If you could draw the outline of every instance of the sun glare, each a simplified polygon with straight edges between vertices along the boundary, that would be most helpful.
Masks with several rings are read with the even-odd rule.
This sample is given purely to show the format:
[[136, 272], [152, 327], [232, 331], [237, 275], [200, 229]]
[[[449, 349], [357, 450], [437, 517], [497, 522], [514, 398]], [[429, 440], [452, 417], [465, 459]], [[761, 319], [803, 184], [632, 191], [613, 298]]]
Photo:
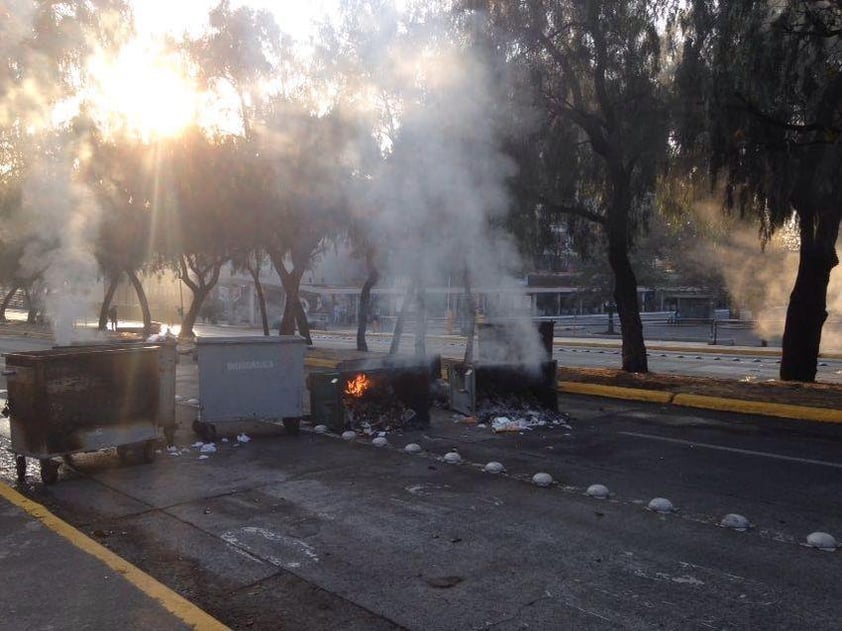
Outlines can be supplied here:
[[197, 118], [198, 95], [182, 73], [177, 57], [144, 45], [138, 41], [126, 46], [116, 58], [109, 59], [100, 57], [92, 59], [88, 68], [97, 85], [90, 99], [95, 114], [112, 133], [123, 129], [137, 134], [145, 140], [175, 136]]

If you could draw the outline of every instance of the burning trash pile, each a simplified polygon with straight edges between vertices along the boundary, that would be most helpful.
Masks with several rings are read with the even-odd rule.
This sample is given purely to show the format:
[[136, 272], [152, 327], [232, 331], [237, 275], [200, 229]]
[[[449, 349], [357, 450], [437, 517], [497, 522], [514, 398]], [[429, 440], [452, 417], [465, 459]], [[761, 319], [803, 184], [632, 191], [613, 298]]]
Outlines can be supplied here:
[[350, 430], [367, 437], [390, 432], [428, 427], [430, 419], [431, 395], [431, 376], [430, 367], [423, 364], [386, 365], [381, 363], [376, 365], [329, 372], [313, 372], [308, 375], [311, 415], [315, 423], [322, 423], [333, 432], [339, 434]]
[[416, 411], [406, 406], [395, 391], [394, 386], [388, 379], [376, 379], [362, 372], [347, 381], [344, 391], [343, 403], [347, 428], [360, 434], [371, 435], [403, 429], [411, 425], [417, 415]]

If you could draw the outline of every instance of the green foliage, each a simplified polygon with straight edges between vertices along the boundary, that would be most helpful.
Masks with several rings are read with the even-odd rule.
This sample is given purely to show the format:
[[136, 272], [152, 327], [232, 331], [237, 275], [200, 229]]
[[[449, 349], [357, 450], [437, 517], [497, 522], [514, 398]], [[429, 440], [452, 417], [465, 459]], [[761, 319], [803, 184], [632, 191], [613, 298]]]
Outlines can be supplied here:
[[758, 0], [732, 3], [715, 3], [696, 0], [679, 19], [685, 34], [681, 63], [675, 77], [682, 107], [678, 110], [678, 144], [684, 154], [708, 160], [713, 181], [724, 180], [726, 206], [759, 217], [764, 239], [789, 220], [794, 210], [800, 213], [814, 207], [842, 209], [842, 184], [837, 176], [842, 165], [842, 75], [840, 37], [842, 26], [842, 6], [832, 2], [771, 2]]

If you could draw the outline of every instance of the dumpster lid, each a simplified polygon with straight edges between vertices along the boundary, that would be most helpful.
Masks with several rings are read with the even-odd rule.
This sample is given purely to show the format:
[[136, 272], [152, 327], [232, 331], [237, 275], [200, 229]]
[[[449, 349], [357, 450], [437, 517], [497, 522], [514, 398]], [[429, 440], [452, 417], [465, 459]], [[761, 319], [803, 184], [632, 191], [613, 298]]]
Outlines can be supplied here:
[[141, 344], [130, 346], [99, 346], [77, 347], [68, 346], [54, 347], [50, 349], [27, 351], [22, 351], [2, 354], [7, 364], [24, 365], [29, 365], [61, 358], [70, 358], [85, 356], [147, 352], [157, 353], [161, 346], [157, 344]]
[[306, 344], [306, 340], [302, 337], [294, 335], [270, 336], [265, 336], [261, 335], [259, 336], [197, 337], [196, 342], [197, 346], [202, 345], [223, 345], [227, 344], [231, 345], [262, 344]]

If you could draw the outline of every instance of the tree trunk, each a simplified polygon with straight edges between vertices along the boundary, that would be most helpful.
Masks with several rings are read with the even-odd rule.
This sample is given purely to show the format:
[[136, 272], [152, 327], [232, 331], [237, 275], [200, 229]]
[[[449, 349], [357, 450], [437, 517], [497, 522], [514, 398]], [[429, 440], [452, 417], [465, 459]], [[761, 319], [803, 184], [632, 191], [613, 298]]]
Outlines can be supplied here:
[[606, 225], [608, 236], [608, 256], [615, 280], [614, 295], [622, 336], [622, 370], [635, 373], [648, 373], [648, 364], [637, 294], [637, 281], [629, 257], [629, 235], [628, 220], [631, 210], [631, 198], [628, 173], [620, 169], [616, 169], [612, 176], [613, 191], [612, 202]]
[[28, 310], [27, 317], [27, 323], [36, 323], [38, 318], [38, 310], [39, 306], [32, 298], [30, 289], [24, 289], [24, 295]]
[[371, 254], [367, 255], [368, 263], [368, 275], [360, 293], [357, 328], [357, 351], [367, 352], [368, 348], [366, 338], [367, 323], [371, 299], [371, 290], [375, 286], [379, 279], [379, 271], [373, 263]]
[[101, 306], [98, 323], [98, 330], [105, 331], [107, 328], [109, 320], [109, 309], [119, 282], [119, 274], [114, 274], [109, 280]]
[[294, 335], [297, 323], [299, 332], [309, 346], [313, 345], [306, 316], [300, 301], [300, 285], [304, 270], [303, 266], [299, 268], [293, 267], [293, 271], [288, 271], [280, 254], [270, 252], [269, 256], [281, 280], [286, 296], [284, 311], [279, 331], [279, 335]]
[[294, 313], [300, 335], [305, 338], [307, 346], [313, 346], [313, 344], [307, 319], [307, 315], [299, 298], [297, 299], [293, 305], [295, 310]]
[[826, 305], [827, 291], [831, 271], [838, 263], [835, 245], [839, 229], [839, 219], [811, 213], [801, 213], [800, 226], [801, 239], [798, 271], [788, 305], [782, 345], [780, 376], [781, 380], [809, 382], [815, 381], [823, 325], [827, 317]]
[[130, 282], [136, 293], [141, 310], [143, 324], [144, 338], [152, 334], [152, 323], [151, 312], [146, 294], [142, 284], [135, 270], [127, 269], [125, 271]]
[[415, 355], [418, 357], [426, 357], [426, 332], [427, 328], [426, 313], [426, 298], [424, 289], [419, 285], [416, 292], [416, 316], [415, 339]]
[[261, 315], [261, 319], [264, 335], [265, 336], [269, 336], [270, 334], [267, 309], [266, 306], [265, 294], [259, 277], [260, 273], [260, 267], [256, 263], [253, 267], [250, 260], [247, 267], [253, 279], [254, 283]]
[[476, 319], [476, 310], [472, 294], [469, 269], [466, 265], [463, 275], [464, 283], [464, 296], [465, 300], [464, 311], [464, 317], [467, 325], [466, 332], [466, 340], [464, 358], [464, 363], [471, 363], [473, 360], [473, 349]]
[[18, 285], [13, 285], [10, 290], [5, 296], [0, 304], [0, 322], [6, 322], [6, 311], [13, 298], [16, 293], [21, 287]]
[[412, 298], [415, 292], [416, 285], [413, 280], [408, 289], [403, 304], [396, 320], [389, 352], [390, 356], [398, 353], [406, 318]]
[[[221, 260], [214, 261], [211, 265], [204, 267], [199, 265], [194, 261], [189, 262], [183, 255], [180, 261], [180, 271], [182, 280], [192, 292], [193, 296], [189, 307], [183, 318], [179, 338], [186, 339], [196, 337], [193, 329], [202, 305], [209, 294], [218, 281], [221, 268], [225, 261]], [[188, 269], [188, 264], [193, 271], [196, 279], [191, 278]]]

